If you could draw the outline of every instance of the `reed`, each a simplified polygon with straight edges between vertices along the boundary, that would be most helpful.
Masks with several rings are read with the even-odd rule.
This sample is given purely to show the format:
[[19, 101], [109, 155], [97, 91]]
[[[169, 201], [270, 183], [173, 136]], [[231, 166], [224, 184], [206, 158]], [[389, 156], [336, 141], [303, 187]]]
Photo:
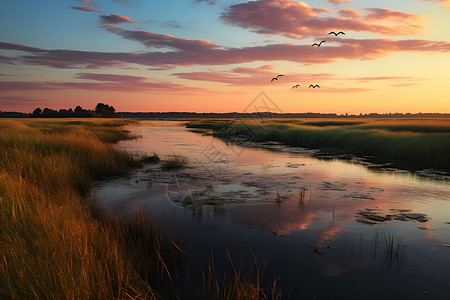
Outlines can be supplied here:
[[188, 124], [192, 128], [198, 127], [214, 129], [214, 134], [223, 138], [232, 138], [238, 136], [253, 142], [273, 141], [280, 142], [288, 145], [319, 149], [323, 152], [334, 154], [351, 154], [361, 156], [371, 156], [375, 162], [392, 162], [401, 167], [409, 169], [433, 168], [450, 169], [450, 122], [446, 120], [438, 120], [434, 123], [429, 120], [410, 120], [396, 121], [383, 120], [378, 122], [374, 120], [366, 121], [313, 121], [305, 122], [301, 120], [265, 120], [261, 121], [243, 120], [232, 123], [220, 121], [214, 122], [208, 119], [208, 122], [196, 121]]
[[188, 163], [188, 161], [186, 157], [179, 155], [173, 155], [171, 156], [165, 160], [163, 160], [161, 164], [161, 168], [165, 170], [174, 170], [186, 167]]
[[116, 218], [100, 216], [94, 204], [86, 205], [84, 194], [88, 191], [94, 178], [124, 174], [137, 163], [129, 154], [113, 149], [110, 142], [129, 136], [120, 127], [128, 122], [103, 121], [27, 120], [1, 120], [0, 126], [0, 246], [2, 250], [0, 260], [0, 298], [44, 298], [77, 298], [82, 299], [103, 298], [118, 298], [157, 299], [162, 296], [151, 286], [152, 282], [146, 280], [148, 271], [139, 268], [142, 262], [148, 262], [148, 268], [162, 273], [163, 266], [173, 254], [180, 256], [174, 245], [169, 252], [162, 238], [149, 218], [139, 218], [138, 223], [120, 222]]

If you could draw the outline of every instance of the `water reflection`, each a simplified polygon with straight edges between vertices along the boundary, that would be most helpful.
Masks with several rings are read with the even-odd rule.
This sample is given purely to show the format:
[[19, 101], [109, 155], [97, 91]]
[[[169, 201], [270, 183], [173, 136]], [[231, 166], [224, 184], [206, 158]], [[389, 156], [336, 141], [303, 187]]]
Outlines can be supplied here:
[[[218, 139], [190, 132], [176, 122], [145, 123], [131, 129], [143, 138], [121, 142], [118, 146], [128, 151], [165, 155], [182, 154], [190, 160], [189, 167], [178, 172], [161, 170], [157, 165], [147, 165], [127, 178], [98, 182], [95, 191], [98, 201], [106, 210], [132, 214], [137, 210], [148, 210], [163, 223], [163, 230], [169, 235], [182, 235], [189, 265], [205, 265], [212, 250], [216, 259], [228, 251], [235, 257], [248, 256], [251, 248], [262, 261], [267, 260], [267, 281], [272, 280], [274, 275], [282, 277], [281, 283], [294, 299], [302, 298], [311, 299], [315, 294], [325, 299], [358, 299], [398, 298], [405, 299], [422, 297], [421, 290], [431, 291], [436, 298], [449, 294], [450, 287], [444, 278], [450, 278], [450, 248], [443, 246], [450, 241], [450, 204], [450, 188], [447, 181], [425, 180], [409, 173], [374, 170], [358, 164], [333, 159], [321, 160], [299, 153], [294, 153], [281, 146], [271, 145], [272, 151], [229, 145]], [[394, 217], [402, 212], [410, 214], [425, 214], [427, 221], [420, 223], [417, 219]]]

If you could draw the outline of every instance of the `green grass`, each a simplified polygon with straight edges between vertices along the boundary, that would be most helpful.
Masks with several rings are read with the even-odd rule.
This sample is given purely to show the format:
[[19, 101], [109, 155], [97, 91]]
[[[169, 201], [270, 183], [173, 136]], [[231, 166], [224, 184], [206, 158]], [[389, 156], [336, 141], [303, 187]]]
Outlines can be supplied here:
[[[197, 121], [187, 124], [191, 128], [209, 128], [213, 130], [215, 135], [225, 138], [232, 138], [236, 136], [240, 136], [254, 142], [271, 141], [276, 141], [292, 146], [298, 146], [322, 150], [323, 152], [335, 154], [352, 154], [362, 156], [373, 156], [375, 162], [392, 162], [404, 168], [413, 169], [429, 168], [450, 169], [450, 124], [447, 120], [429, 121], [413, 120], [409, 122], [397, 120], [383, 120], [379, 122], [372, 120], [357, 123], [348, 121], [323, 121], [328, 126], [318, 126], [304, 125], [304, 120], [278, 120], [258, 122], [250, 121], [240, 121], [229, 124], [219, 121], [215, 123], [209, 120], [207, 121]], [[310, 124], [319, 124], [316, 122], [306, 122]]]

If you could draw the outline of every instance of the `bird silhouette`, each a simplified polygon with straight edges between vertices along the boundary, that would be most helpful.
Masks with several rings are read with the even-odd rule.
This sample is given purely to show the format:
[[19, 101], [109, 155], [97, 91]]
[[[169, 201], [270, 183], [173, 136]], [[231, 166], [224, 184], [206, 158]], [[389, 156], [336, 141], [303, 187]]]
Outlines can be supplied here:
[[321, 42], [317, 44], [317, 43], [312, 44], [311, 46], [313, 46], [317, 45], [317, 47], [320, 47], [323, 42], [327, 42], [323, 40], [322, 42], [321, 40]]
[[301, 87], [299, 86], [301, 85], [297, 84], [291, 87], [293, 88], [290, 89]]
[[278, 77], [283, 76], [285, 75], [277, 75], [276, 77], [272, 78], [271, 82], [275, 80], [278, 80]]
[[317, 88], [315, 87], [320, 88], [320, 86], [318, 85], [314, 85], [310, 84], [309, 87], [309, 88], [313, 87], [311, 88]]
[[340, 31], [337, 33], [333, 31], [328, 34], [330, 35], [331, 34], [335, 34], [333, 35], [338, 36], [340, 34], [346, 35], [345, 34], [343, 31]]

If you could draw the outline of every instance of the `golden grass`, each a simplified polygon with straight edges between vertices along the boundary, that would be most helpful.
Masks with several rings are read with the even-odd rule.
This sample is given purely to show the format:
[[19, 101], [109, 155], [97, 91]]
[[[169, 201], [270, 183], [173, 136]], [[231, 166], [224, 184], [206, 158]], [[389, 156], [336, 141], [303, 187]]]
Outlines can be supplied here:
[[131, 249], [124, 243], [125, 225], [113, 218], [106, 219], [94, 218], [82, 194], [88, 190], [94, 177], [122, 174], [136, 163], [128, 154], [117, 151], [101, 140], [115, 135], [120, 136], [124, 133], [113, 124], [104, 124], [100, 119], [74, 125], [69, 130], [62, 120], [0, 120], [0, 242], [1, 251], [0, 262], [0, 298], [43, 298], [87, 299], [98, 298], [106, 299], [117, 298], [155, 299], [159, 296], [142, 277], [128, 257], [140, 251]]

